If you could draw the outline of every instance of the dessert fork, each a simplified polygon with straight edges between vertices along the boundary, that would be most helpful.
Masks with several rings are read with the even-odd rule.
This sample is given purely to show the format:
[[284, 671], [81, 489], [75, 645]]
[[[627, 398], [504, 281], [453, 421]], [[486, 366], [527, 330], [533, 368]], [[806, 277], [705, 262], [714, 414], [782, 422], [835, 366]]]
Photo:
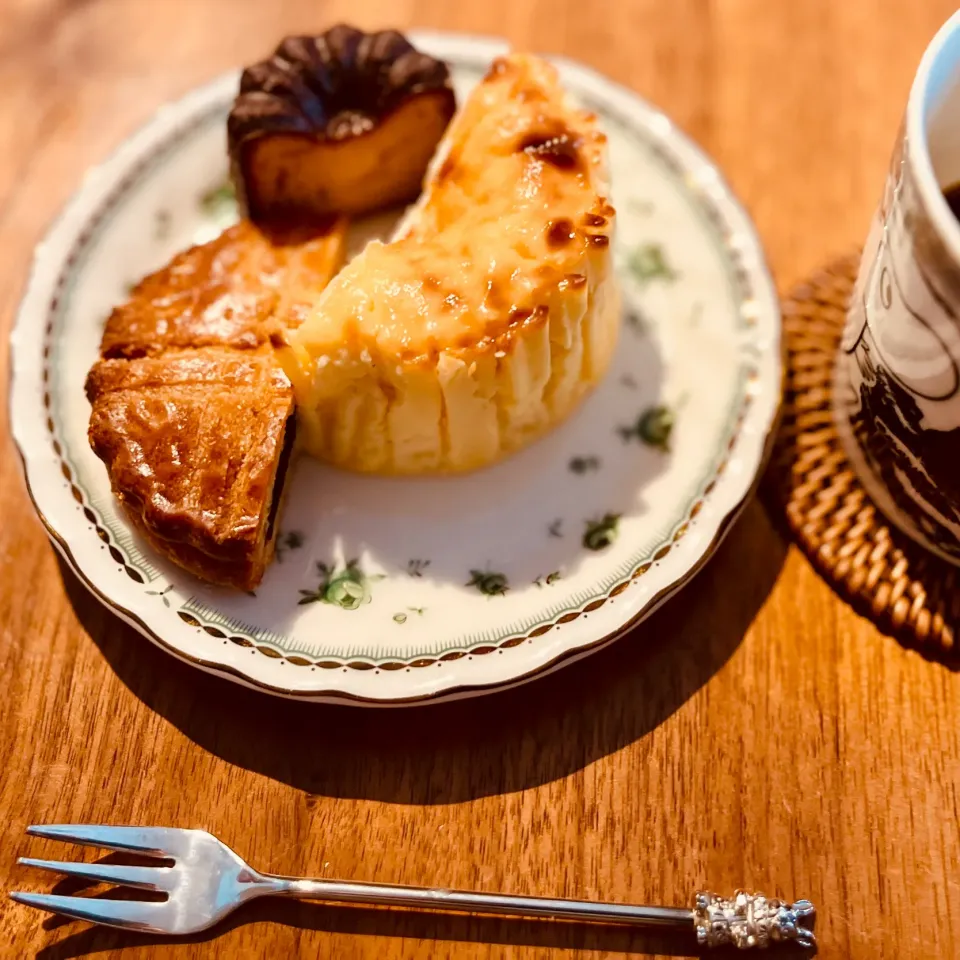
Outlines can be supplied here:
[[814, 906], [806, 900], [790, 903], [740, 891], [730, 900], [705, 892], [696, 893], [692, 908], [632, 905], [321, 879], [301, 879], [258, 873], [223, 843], [206, 831], [153, 827], [77, 825], [44, 825], [27, 827], [31, 835], [105, 849], [172, 860], [174, 864], [145, 867], [86, 862], [82, 863], [19, 858], [19, 864], [95, 881], [166, 893], [166, 900], [149, 902], [14, 892], [9, 895], [16, 902], [85, 921], [125, 929], [170, 935], [192, 934], [208, 929], [243, 903], [265, 895], [323, 901], [660, 927], [695, 934], [699, 945], [710, 947], [726, 945], [763, 948], [773, 943], [791, 941], [803, 947], [814, 947]]

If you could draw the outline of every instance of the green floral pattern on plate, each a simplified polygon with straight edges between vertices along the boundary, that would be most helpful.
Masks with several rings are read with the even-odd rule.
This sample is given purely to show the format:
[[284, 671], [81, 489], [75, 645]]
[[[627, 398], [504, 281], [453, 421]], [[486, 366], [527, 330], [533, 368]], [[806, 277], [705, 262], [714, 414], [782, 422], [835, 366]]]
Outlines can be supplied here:
[[320, 562], [315, 565], [321, 581], [315, 590], [300, 589], [301, 598], [297, 604], [304, 605], [318, 602], [335, 605], [345, 610], [355, 610], [364, 604], [370, 603], [372, 599], [371, 585], [375, 582], [384, 578], [382, 574], [367, 575], [360, 567], [359, 561], [354, 558], [341, 567]]
[[545, 576], [538, 577], [532, 582], [536, 587], [541, 588], [545, 586], [551, 586], [561, 579], [562, 579], [561, 571], [557, 570], [550, 573]]
[[425, 612], [425, 608], [421, 607], [408, 607], [406, 612], [402, 611], [394, 614], [392, 618], [395, 623], [402, 624], [406, 622], [409, 618], [408, 614], [414, 614], [418, 616], [423, 616]]
[[278, 535], [275, 546], [275, 557], [278, 562], [283, 562], [284, 558], [288, 551], [298, 550], [303, 547], [306, 539], [304, 535], [300, 531], [294, 530], [282, 532]]
[[573, 473], [581, 475], [591, 471], [595, 471], [599, 469], [601, 464], [600, 458], [593, 455], [587, 456], [578, 456], [571, 459], [568, 464], [569, 468]]
[[430, 564], [430, 559], [425, 559], [413, 558], [408, 561], [407, 572], [410, 577], [419, 578], [423, 576], [425, 570]]
[[167, 595], [173, 590], [174, 585], [171, 583], [161, 590], [147, 590], [146, 593], [151, 596], [157, 596], [161, 598], [164, 606], [170, 608], [170, 602]]
[[504, 574], [500, 573], [474, 569], [470, 571], [470, 579], [465, 585], [469, 587], [475, 587], [481, 593], [489, 597], [505, 595], [509, 589], [508, 579]]
[[645, 444], [667, 453], [670, 449], [670, 439], [675, 420], [674, 415], [668, 407], [663, 405], [656, 405], [645, 409], [633, 425], [626, 427], [618, 427], [618, 432], [622, 439], [626, 442], [636, 439]]
[[583, 546], [590, 550], [599, 551], [611, 546], [619, 536], [619, 526], [621, 515], [616, 513], [608, 513], [599, 519], [587, 521], [585, 530], [582, 540]]
[[631, 253], [627, 261], [629, 270], [638, 283], [645, 285], [652, 281], [657, 279], [672, 283], [678, 279], [679, 274], [670, 263], [664, 245], [658, 242], [647, 242], [636, 247]]

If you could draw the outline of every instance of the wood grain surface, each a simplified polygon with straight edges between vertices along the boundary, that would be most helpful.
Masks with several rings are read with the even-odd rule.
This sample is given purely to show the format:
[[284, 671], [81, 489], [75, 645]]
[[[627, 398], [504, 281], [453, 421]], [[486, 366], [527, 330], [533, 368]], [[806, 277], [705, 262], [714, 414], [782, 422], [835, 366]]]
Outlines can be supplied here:
[[[53, 879], [14, 865], [17, 855], [72, 857], [78, 851], [24, 838], [29, 822], [140, 822], [208, 828], [261, 868], [275, 872], [649, 902], [683, 902], [702, 884], [724, 891], [740, 886], [816, 901], [821, 957], [906, 960], [960, 956], [960, 676], [901, 647], [839, 601], [787, 539], [771, 505], [753, 502], [709, 566], [679, 598], [611, 649], [518, 691], [458, 704], [385, 712], [284, 703], [210, 678], [164, 655], [99, 607], [58, 561], [28, 503], [6, 421], [4, 398], [0, 504], [0, 955], [54, 959], [88, 955], [136, 957], [592, 957], [694, 955], [692, 944], [610, 929], [262, 902], [208, 936], [174, 944], [52, 920], [4, 898], [9, 889], [51, 890]], [[161, 103], [234, 64], [259, 58], [283, 33], [318, 30], [344, 18], [361, 26], [424, 26], [505, 35], [517, 46], [578, 57], [660, 105], [717, 159], [757, 222], [780, 287], [784, 290], [831, 255], [852, 249], [865, 234], [910, 82], [924, 46], [955, 4], [885, 0], [460, 0], [360, 0], [251, 3], [225, 0], [0, 0], [0, 367], [6, 369], [7, 337], [35, 241], [91, 163], [101, 159]]]

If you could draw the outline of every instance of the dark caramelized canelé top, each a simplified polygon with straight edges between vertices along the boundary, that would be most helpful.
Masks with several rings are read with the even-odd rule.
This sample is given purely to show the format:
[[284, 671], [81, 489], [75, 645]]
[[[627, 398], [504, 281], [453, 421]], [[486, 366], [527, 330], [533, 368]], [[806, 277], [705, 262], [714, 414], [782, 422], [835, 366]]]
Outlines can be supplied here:
[[247, 68], [242, 74], [239, 93], [228, 121], [228, 139], [232, 157], [248, 139], [279, 133], [307, 135], [318, 139], [343, 140], [369, 131], [411, 97], [429, 93], [443, 93], [453, 113], [454, 99], [447, 64], [416, 50], [399, 32], [392, 30], [368, 33], [341, 24], [316, 37], [301, 36], [285, 38], [271, 57]]
[[446, 64], [417, 50], [397, 31], [366, 33], [341, 24], [316, 37], [287, 37], [269, 58], [246, 69], [227, 126], [232, 173], [244, 211], [257, 222], [314, 222], [333, 213], [359, 215], [413, 200], [419, 192], [427, 164], [455, 110], [455, 98]]

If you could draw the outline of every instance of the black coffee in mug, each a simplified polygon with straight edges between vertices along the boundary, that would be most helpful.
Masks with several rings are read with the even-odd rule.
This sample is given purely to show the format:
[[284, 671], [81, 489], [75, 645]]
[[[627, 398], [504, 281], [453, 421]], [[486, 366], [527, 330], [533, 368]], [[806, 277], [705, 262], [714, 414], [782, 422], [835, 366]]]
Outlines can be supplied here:
[[960, 183], [956, 183], [950, 187], [946, 188], [943, 192], [949, 206], [955, 217], [960, 221]]

